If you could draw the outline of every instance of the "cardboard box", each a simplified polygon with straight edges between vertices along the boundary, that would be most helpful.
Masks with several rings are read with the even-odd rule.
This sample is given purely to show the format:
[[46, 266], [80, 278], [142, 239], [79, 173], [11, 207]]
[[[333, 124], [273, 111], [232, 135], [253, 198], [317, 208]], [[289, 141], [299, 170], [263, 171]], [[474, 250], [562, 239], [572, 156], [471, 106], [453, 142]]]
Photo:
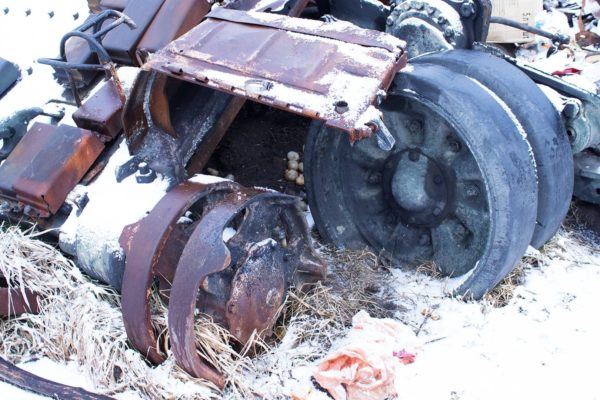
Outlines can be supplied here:
[[[535, 16], [539, 13], [543, 11], [543, 0], [492, 0], [492, 15], [507, 18], [534, 26], [535, 24]], [[527, 32], [521, 31], [517, 29], [497, 24], [491, 24], [487, 41], [491, 43], [525, 43], [533, 40], [535, 35]]]

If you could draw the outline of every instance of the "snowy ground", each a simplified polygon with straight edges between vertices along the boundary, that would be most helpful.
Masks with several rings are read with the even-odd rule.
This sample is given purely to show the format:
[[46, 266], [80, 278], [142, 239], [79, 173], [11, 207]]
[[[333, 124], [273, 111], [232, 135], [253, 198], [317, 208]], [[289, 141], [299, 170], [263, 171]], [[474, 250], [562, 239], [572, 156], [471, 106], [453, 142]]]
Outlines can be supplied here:
[[[600, 357], [600, 347], [596, 344], [600, 333], [600, 322], [597, 317], [597, 306], [600, 302], [600, 238], [588, 233], [583, 242], [579, 231], [576, 237], [564, 232], [539, 254], [531, 253], [539, 261], [536, 266], [526, 268], [521, 284], [514, 290], [514, 296], [505, 307], [495, 308], [483, 301], [467, 303], [444, 295], [445, 281], [412, 272], [393, 270], [396, 302], [408, 309], [397, 314], [400, 320], [419, 334], [422, 346], [415, 363], [403, 367], [397, 377], [396, 386], [401, 399], [480, 399], [533, 398], [556, 399], [574, 398], [582, 400], [600, 399], [595, 363]], [[74, 364], [62, 365], [43, 359], [21, 365], [26, 369], [48, 378], [72, 385], [79, 385], [90, 390], [94, 389]], [[308, 379], [315, 363], [289, 371], [290, 378], [282, 382], [285, 392], [299, 396], [305, 395], [307, 386], [312, 386]], [[10, 399], [35, 399], [39, 398], [0, 383], [0, 392]], [[325, 399], [324, 395], [317, 391], [304, 398]], [[432, 309], [432, 317], [426, 318], [422, 314], [425, 309]], [[137, 398], [129, 393], [116, 398]]]
[[[397, 378], [399, 397], [403, 399], [487, 399], [526, 398], [600, 400], [600, 393], [595, 364], [600, 357], [600, 347], [597, 343], [600, 332], [600, 323], [596, 314], [600, 296], [600, 248], [599, 239], [591, 235], [585, 238], [586, 246], [579, 239], [581, 232], [562, 234], [540, 254], [532, 255], [540, 260], [537, 266], [526, 269], [522, 284], [517, 287], [511, 300], [504, 308], [494, 308], [485, 302], [467, 303], [444, 296], [445, 282], [410, 272], [394, 271], [390, 284], [396, 288], [396, 301], [407, 309], [396, 317], [416, 332], [424, 347], [414, 363], [403, 368]], [[58, 95], [61, 89], [52, 84], [42, 87], [36, 85], [32, 77], [51, 76], [50, 68], [36, 64], [33, 57], [54, 56], [59, 51], [56, 44], [64, 31], [81, 23], [84, 18], [74, 21], [73, 13], [85, 14], [86, 6], [83, 0], [64, 0], [52, 2], [29, 0], [0, 0], [0, 51], [0, 55], [20, 64], [23, 72], [22, 88], [35, 96], [8, 95], [0, 103], [0, 118], [9, 109], [16, 109], [39, 104]], [[75, 364], [63, 365], [44, 359], [21, 364], [22, 368], [53, 380], [94, 390], [93, 386]], [[306, 371], [311, 366], [288, 373], [292, 378], [282, 383], [289, 394], [300, 394], [309, 383]], [[41, 398], [0, 383], [0, 398], [21, 400]], [[422, 312], [427, 309], [433, 310], [433, 317], [424, 317]], [[117, 398], [138, 398], [130, 394], [120, 394]], [[1, 11], [9, 7], [10, 21]], [[326, 398], [320, 392], [313, 392], [314, 398]], [[26, 9], [32, 9], [31, 16], [26, 16]], [[54, 18], [49, 17], [47, 11], [54, 11]], [[31, 77], [26, 71], [31, 66], [33, 70]]]

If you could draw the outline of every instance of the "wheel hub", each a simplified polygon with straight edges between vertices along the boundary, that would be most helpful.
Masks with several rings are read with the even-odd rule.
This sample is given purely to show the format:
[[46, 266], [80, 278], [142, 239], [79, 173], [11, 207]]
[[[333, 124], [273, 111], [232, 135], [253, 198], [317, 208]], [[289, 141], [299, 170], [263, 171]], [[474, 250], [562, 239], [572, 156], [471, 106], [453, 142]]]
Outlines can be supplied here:
[[434, 223], [442, 214], [448, 203], [448, 187], [444, 172], [435, 160], [423, 153], [418, 149], [409, 149], [400, 153], [390, 183], [390, 187], [393, 198], [406, 217], [406, 222], [418, 225]]

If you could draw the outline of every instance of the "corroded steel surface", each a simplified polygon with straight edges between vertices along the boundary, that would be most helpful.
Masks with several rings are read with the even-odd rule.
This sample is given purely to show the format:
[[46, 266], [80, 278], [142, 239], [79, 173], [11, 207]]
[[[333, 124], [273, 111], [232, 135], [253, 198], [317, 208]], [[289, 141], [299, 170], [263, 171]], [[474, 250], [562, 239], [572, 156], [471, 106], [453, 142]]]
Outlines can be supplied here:
[[25, 289], [0, 287], [0, 317], [6, 317], [17, 316], [26, 313], [35, 313], [33, 314], [39, 313], [38, 296], [29, 289]]
[[217, 205], [213, 205], [209, 211], [205, 213], [202, 219], [192, 234], [180, 258], [174, 280], [169, 306], [169, 328], [172, 350], [178, 362], [186, 371], [194, 376], [207, 379], [222, 388], [224, 384], [224, 376], [200, 358], [196, 351], [195, 330], [194, 331], [196, 302], [199, 288], [208, 276], [222, 271], [229, 267], [231, 262], [231, 255], [222, 238], [224, 230], [238, 213], [248, 206], [262, 197], [278, 196], [272, 193], [261, 193], [257, 191], [246, 190], [229, 196]]
[[82, 178], [105, 147], [95, 134], [89, 131], [65, 125], [53, 126], [36, 122], [15, 148], [0, 168], [0, 195], [17, 200], [30, 209], [28, 214], [33, 217], [47, 217], [56, 213], [64, 202], [68, 194]]
[[89, 98], [73, 113], [72, 117], [79, 128], [95, 131], [104, 136], [106, 140], [114, 140], [122, 128], [122, 112], [124, 101], [114, 81], [111, 79], [104, 84], [98, 91]]
[[361, 29], [349, 24], [337, 22], [331, 23], [293, 18], [272, 14], [219, 9], [211, 12], [201, 24], [157, 53], [143, 66], [147, 70], [155, 70], [178, 78], [324, 121], [329, 125], [350, 132], [352, 140], [372, 135], [372, 129], [366, 125], [371, 119], [369, 109], [388, 88], [395, 74], [406, 62], [403, 52], [404, 42], [380, 32]]
[[150, 24], [137, 47], [139, 51], [144, 52], [154, 53], [198, 24], [206, 15], [210, 11], [211, 5], [208, 1], [188, 0], [165, 0], [165, 1]]
[[161, 257], [163, 250], [170, 238], [172, 232], [178, 221], [195, 203], [215, 190], [232, 191], [237, 185], [233, 183], [225, 183], [208, 187], [199, 183], [185, 182], [172, 190], [159, 202], [149, 215], [121, 236], [121, 244], [126, 250], [126, 266], [124, 274], [122, 289], [122, 308], [124, 323], [127, 333], [133, 345], [153, 363], [160, 363], [165, 359], [156, 347], [156, 336], [151, 324], [149, 300], [152, 283], [160, 263], [177, 263], [178, 258], [167, 260]]

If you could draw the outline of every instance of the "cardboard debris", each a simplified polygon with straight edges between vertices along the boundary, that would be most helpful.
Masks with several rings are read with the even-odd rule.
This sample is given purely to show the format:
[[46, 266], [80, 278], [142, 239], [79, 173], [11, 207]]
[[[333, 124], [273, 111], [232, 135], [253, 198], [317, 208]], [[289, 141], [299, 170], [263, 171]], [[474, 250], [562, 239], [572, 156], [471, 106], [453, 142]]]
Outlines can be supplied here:
[[[492, 4], [493, 8], [492, 15], [495, 16], [507, 18], [533, 26], [535, 22], [535, 16], [543, 10], [543, 0], [492, 0]], [[528, 32], [521, 31], [507, 26], [496, 24], [491, 24], [487, 41], [491, 43], [525, 43], [533, 40], [535, 35]]]

